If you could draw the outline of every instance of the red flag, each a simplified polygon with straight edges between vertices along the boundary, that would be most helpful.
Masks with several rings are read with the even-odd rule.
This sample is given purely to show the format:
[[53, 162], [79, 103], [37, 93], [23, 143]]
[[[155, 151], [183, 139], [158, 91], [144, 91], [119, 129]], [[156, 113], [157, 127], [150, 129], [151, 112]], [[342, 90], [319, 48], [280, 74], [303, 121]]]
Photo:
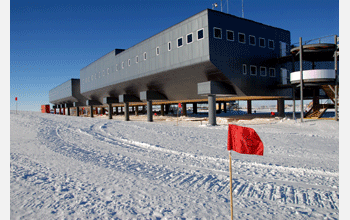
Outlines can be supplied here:
[[228, 141], [227, 150], [233, 150], [239, 153], [244, 154], [263, 155], [264, 148], [263, 143], [258, 135], [255, 131], [254, 129], [246, 127], [236, 126], [238, 125], [229, 124], [228, 133]]
[[17, 101], [17, 97], [15, 97], [15, 101]]
[[182, 107], [181, 103], [178, 103], [178, 108], [182, 108]]

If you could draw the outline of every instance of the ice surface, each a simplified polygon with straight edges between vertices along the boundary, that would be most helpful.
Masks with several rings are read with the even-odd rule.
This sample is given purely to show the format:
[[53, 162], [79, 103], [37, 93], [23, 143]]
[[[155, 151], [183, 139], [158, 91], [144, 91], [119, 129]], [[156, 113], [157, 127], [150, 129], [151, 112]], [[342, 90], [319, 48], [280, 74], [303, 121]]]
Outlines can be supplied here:
[[[78, 219], [205, 219], [229, 219], [230, 213], [228, 153], [226, 149], [227, 139], [227, 122], [223, 118], [217, 126], [207, 126], [205, 121], [191, 121], [183, 117], [177, 127], [175, 118], [157, 117], [153, 123], [145, 122], [140, 115], [138, 121], [123, 122], [121, 117], [110, 121], [105, 117], [88, 118], [19, 111], [11, 111], [10, 165], [11, 207], [11, 219]], [[262, 139], [265, 149], [264, 156], [243, 155], [233, 152], [233, 199], [235, 219], [339, 219], [339, 123], [331, 120], [307, 120], [302, 125], [292, 120], [269, 118], [259, 119], [235, 121], [233, 123], [254, 128]]]

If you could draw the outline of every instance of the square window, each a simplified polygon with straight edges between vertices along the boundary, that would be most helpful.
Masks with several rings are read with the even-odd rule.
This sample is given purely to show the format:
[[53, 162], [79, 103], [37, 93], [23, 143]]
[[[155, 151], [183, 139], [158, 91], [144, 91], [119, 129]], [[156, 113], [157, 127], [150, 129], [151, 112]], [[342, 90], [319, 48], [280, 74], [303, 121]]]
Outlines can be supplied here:
[[268, 48], [270, 49], [274, 49], [274, 41], [272, 40], [268, 40]]
[[251, 35], [249, 35], [249, 44], [255, 46], [256, 44], [256, 40], [255, 36]]
[[244, 64], [242, 66], [242, 71], [245, 76], [247, 73], [247, 66], [248, 65]]
[[204, 29], [201, 29], [197, 31], [197, 40], [200, 40], [204, 38]]
[[263, 38], [259, 38], [259, 46], [263, 48], [267, 47], [266, 46], [265, 43], [265, 39]]
[[260, 67], [260, 75], [262, 76], [266, 76], [267, 74], [267, 72], [266, 67]]
[[257, 67], [252, 65], [250, 67], [250, 75], [257, 75]]
[[232, 41], [234, 41], [234, 32], [229, 30], [227, 30], [226, 37], [227, 35], [227, 40]]
[[270, 68], [269, 71], [269, 76], [271, 77], [275, 77], [275, 69], [274, 68]]
[[181, 37], [177, 39], [177, 46], [178, 48], [183, 46], [183, 38]]
[[245, 34], [243, 33], [238, 33], [238, 39], [239, 43], [245, 43]]
[[171, 51], [171, 42], [168, 42], [168, 51]]
[[187, 44], [189, 44], [193, 42], [192, 34], [193, 33], [187, 35]]
[[156, 49], [156, 55], [158, 56], [160, 53], [160, 48], [158, 46]]
[[222, 39], [221, 33], [221, 29], [219, 28], [214, 27], [214, 38], [221, 39]]

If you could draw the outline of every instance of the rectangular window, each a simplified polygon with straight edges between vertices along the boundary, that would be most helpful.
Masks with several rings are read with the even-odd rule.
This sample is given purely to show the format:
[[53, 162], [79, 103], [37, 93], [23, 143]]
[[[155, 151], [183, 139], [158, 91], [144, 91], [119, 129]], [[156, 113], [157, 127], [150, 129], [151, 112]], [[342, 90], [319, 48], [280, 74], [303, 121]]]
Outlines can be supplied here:
[[255, 36], [251, 35], [249, 35], [249, 44], [255, 46], [256, 44], [256, 40]]
[[132, 65], [131, 64], [131, 60], [129, 58], [128, 60], [128, 66]]
[[158, 46], [156, 49], [156, 55], [158, 56], [160, 53], [160, 48]]
[[266, 67], [260, 67], [260, 75], [262, 76], [266, 76], [267, 74], [267, 72]]
[[137, 55], [135, 58], [135, 62], [138, 63], [139, 61], [139, 57]]
[[245, 43], [245, 34], [243, 33], [238, 33], [238, 39], [239, 43]]
[[192, 35], [194, 34], [191, 33], [187, 35], [187, 44], [189, 44], [193, 42], [193, 38]]
[[122, 62], [122, 69], [124, 69], [124, 62]]
[[242, 71], [245, 76], [247, 73], [247, 66], [248, 65], [244, 64], [242, 66]]
[[168, 51], [171, 51], [171, 42], [168, 42]]
[[183, 46], [183, 38], [181, 37], [177, 39], [177, 46], [178, 48]]
[[275, 73], [275, 68], [270, 68], [269, 71], [269, 76], [271, 77], [275, 77], [276, 76]]
[[200, 40], [204, 38], [204, 29], [201, 29], [197, 31], [197, 40]]
[[221, 34], [222, 36], [221, 29], [219, 28], [214, 27], [214, 38], [221, 39], [222, 39], [222, 37]]
[[250, 75], [257, 75], [257, 67], [253, 65], [251, 65], [250, 68]]
[[274, 41], [269, 39], [268, 42], [268, 48], [270, 49], [274, 49]]
[[259, 38], [259, 46], [263, 48], [267, 47], [266, 46], [265, 43], [265, 39], [263, 38]]
[[116, 64], [116, 71], [118, 71], [118, 64]]
[[229, 30], [228, 29], [226, 33], [227, 39], [227, 40], [232, 41], [234, 41], [234, 32]]
[[147, 58], [147, 55], [145, 51], [144, 53], [144, 60], [148, 59]]

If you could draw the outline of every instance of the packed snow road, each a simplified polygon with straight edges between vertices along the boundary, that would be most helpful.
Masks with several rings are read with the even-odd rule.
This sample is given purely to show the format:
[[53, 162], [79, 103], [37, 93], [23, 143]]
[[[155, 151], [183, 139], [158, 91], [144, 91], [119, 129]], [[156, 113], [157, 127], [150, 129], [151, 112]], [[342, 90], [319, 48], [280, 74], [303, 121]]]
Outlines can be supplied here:
[[[28, 112], [11, 112], [11, 219], [79, 219], [170, 219], [228, 219], [230, 215], [229, 183], [227, 141], [227, 125], [213, 126], [202, 126], [189, 122], [175, 126], [174, 123], [133, 121], [128, 122], [98, 118], [83, 118]], [[238, 122], [239, 125], [252, 127], [257, 131], [265, 146], [264, 156], [255, 156], [233, 153], [233, 195], [235, 219], [318, 219], [322, 218], [339, 219], [339, 127], [336, 121], [308, 121], [302, 125], [289, 120], [269, 120], [264, 123], [248, 125]]]

